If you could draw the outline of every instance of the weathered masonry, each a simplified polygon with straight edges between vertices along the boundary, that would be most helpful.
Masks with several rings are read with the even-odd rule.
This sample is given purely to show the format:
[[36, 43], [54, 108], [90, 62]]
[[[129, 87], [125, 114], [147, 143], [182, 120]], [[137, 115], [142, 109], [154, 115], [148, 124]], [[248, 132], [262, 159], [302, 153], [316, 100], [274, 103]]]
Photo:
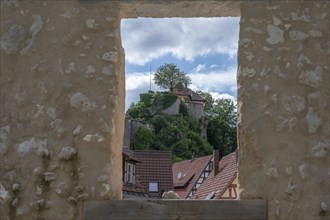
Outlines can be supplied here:
[[124, 52], [121, 45], [120, 28], [120, 18], [151, 17], [214, 17], [241, 16], [238, 58], [238, 96], [239, 180], [242, 190], [241, 199], [266, 199], [268, 206], [268, 218], [273, 219], [329, 219], [329, 182], [330, 172], [329, 163], [330, 133], [329, 118], [329, 58], [330, 54], [329, 31], [329, 1], [190, 1], [186, 0], [170, 1], [138, 0], [134, 1], [86, 0], [32, 0], [28, 1], [12, 0], [1, 0], [1, 106], [0, 137], [1, 171], [0, 176], [0, 207], [1, 219], [80, 219], [83, 200], [121, 199], [121, 154], [124, 118], [125, 85], [124, 80]]

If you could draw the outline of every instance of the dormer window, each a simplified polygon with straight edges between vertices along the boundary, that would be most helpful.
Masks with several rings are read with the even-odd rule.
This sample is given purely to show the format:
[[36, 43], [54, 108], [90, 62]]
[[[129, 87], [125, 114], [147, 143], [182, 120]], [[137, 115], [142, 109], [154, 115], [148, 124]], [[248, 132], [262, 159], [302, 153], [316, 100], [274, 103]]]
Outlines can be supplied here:
[[158, 192], [158, 182], [149, 182], [149, 192]]
[[125, 169], [124, 182], [127, 183], [135, 184], [135, 164], [129, 162], [125, 162]]

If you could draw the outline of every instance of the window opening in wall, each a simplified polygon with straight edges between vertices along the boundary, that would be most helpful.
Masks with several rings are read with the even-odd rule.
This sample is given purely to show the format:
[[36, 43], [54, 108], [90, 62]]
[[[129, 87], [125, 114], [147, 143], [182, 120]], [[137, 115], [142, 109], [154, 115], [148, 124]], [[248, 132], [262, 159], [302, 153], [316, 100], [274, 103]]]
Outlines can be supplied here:
[[[130, 157], [124, 157], [125, 165], [123, 173], [125, 182], [131, 183], [133, 188], [124, 187], [124, 199], [134, 192], [141, 192], [140, 196], [158, 198], [166, 197], [186, 199], [215, 199], [234, 198], [237, 189], [237, 154], [236, 125], [237, 55], [239, 24], [239, 18], [235, 17], [228, 18], [166, 18], [158, 19], [152, 18], [122, 19], [121, 24], [122, 43], [125, 51], [126, 103], [125, 133], [123, 151]], [[125, 161], [133, 158], [138, 161], [133, 167]], [[169, 195], [167, 191], [175, 191]]]

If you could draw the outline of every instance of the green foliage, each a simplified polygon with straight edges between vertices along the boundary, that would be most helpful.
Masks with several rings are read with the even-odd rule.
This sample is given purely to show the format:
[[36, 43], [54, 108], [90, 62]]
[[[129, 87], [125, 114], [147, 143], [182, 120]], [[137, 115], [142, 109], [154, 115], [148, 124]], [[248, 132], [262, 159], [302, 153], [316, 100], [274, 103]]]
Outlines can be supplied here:
[[169, 93], [165, 93], [163, 94], [162, 95], [162, 102], [161, 104], [163, 109], [165, 109], [173, 105], [174, 103], [178, 98], [176, 95]]
[[133, 103], [131, 105], [129, 109], [128, 110], [129, 115], [133, 118], [136, 119], [140, 120], [144, 120], [144, 119], [149, 117], [149, 113], [147, 109], [146, 108], [145, 104], [142, 102], [138, 102], [137, 104]]
[[151, 93], [141, 93], [140, 96], [140, 102], [144, 103], [145, 106], [151, 106], [153, 99], [153, 95], [155, 94]]
[[204, 113], [207, 115], [211, 115], [213, 111], [213, 108], [215, 100], [213, 99], [211, 94], [206, 92], [198, 91], [196, 92], [203, 97], [206, 101], [205, 102]]
[[135, 138], [131, 146], [133, 150], [149, 150], [154, 142], [155, 138], [155, 136], [152, 131], [147, 128], [140, 126], [137, 131], [135, 135]]
[[237, 130], [236, 122], [237, 120], [236, 107], [232, 100], [226, 99], [220, 99], [216, 100], [208, 117], [207, 135], [209, 143], [215, 148], [220, 149], [221, 156], [224, 156], [236, 150], [237, 146], [237, 133], [236, 128]]
[[191, 84], [191, 79], [187, 76], [186, 76], [184, 72], [180, 71], [178, 67], [174, 64], [170, 64], [166, 63], [158, 68], [154, 76], [154, 78], [155, 84], [162, 88], [167, 89], [171, 91], [177, 86], [187, 85]]
[[132, 118], [143, 121], [147, 121], [149, 120], [154, 116], [161, 114], [162, 111], [167, 108], [174, 104], [178, 97], [173, 94], [169, 93], [152, 93], [148, 92], [150, 93], [144, 93], [140, 94], [140, 101], [136, 104], [132, 103], [129, 109], [128, 108], [128, 113]]
[[188, 107], [182, 100], [180, 103], [179, 109], [179, 113], [183, 115], [184, 116], [189, 117], [189, 112]]
[[173, 155], [173, 162], [176, 162], [188, 159], [190, 159], [193, 154], [197, 156], [201, 156], [208, 155], [212, 153], [212, 146], [203, 138], [199, 134], [198, 127], [198, 122], [189, 117], [187, 117], [180, 115], [159, 115], [155, 117], [150, 121], [153, 125], [155, 129], [156, 140], [155, 145], [155, 149], [171, 150]]

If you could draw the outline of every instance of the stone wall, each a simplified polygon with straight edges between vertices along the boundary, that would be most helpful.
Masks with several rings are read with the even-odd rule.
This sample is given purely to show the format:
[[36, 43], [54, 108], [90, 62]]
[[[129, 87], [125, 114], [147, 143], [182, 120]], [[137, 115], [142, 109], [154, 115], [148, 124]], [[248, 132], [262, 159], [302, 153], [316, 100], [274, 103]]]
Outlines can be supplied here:
[[0, 187], [1, 219], [32, 219], [36, 218], [55, 219], [79, 219], [81, 205], [84, 200], [121, 199], [122, 173], [121, 153], [124, 126], [124, 56], [120, 36], [120, 18], [149, 17], [204, 17], [241, 16], [239, 51], [238, 92], [239, 181], [242, 189], [241, 198], [263, 198], [268, 200], [269, 219], [325, 219], [329, 217], [329, 23], [329, 1], [246, 1], [240, 6], [240, 1], [155, 1], [151, 0], [139, 1], [72, 0], [64, 1], [32, 1], [7, 0], [1, 2], [1, 75], [0, 90], [1, 94], [0, 149], [1, 158]]
[[137, 132], [139, 127], [144, 127], [152, 131], [154, 130], [154, 126], [151, 124], [139, 121], [135, 119], [129, 118], [125, 118], [124, 137], [123, 146], [129, 149], [131, 144], [132, 143], [134, 142], [136, 133]]
[[169, 115], [174, 115], [179, 114], [180, 107], [181, 101], [178, 97], [175, 102], [169, 107], [167, 109], [163, 110], [163, 113]]
[[84, 200], [121, 198], [121, 170], [121, 156], [124, 114], [124, 57], [121, 45], [119, 11], [114, 3], [108, 4], [100, 2], [96, 5], [85, 1], [11, 1], [1, 1], [1, 154], [0, 207], [1, 219], [62, 219], [79, 218], [79, 210]]
[[238, 56], [238, 105], [239, 117], [238, 121], [239, 161], [239, 180], [242, 190], [241, 199], [256, 198], [267, 199], [269, 219], [329, 219], [329, 149], [330, 145], [329, 134], [329, 57], [330, 53], [329, 34], [329, 1], [290, 1], [280, 3], [275, 1], [257, 1], [243, 4], [241, 12], [239, 51]]
[[193, 119], [194, 118], [195, 120], [199, 120], [204, 117], [204, 106], [205, 104], [201, 102], [197, 102], [191, 101], [189, 103], [189, 108], [188, 106], [189, 112], [189, 113]]

